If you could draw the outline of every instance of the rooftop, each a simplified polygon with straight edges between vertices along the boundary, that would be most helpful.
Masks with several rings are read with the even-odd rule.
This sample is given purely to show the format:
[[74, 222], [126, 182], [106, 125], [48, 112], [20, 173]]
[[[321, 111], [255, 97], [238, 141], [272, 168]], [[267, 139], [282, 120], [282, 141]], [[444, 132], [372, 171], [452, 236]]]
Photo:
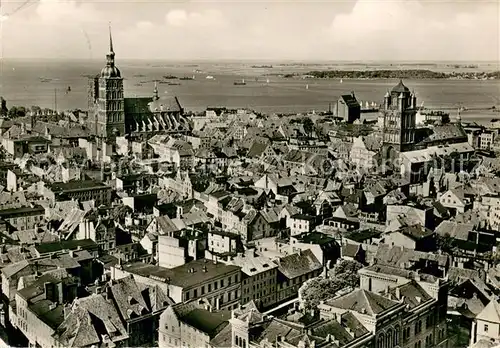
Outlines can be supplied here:
[[94, 188], [107, 188], [108, 186], [103, 183], [99, 181], [93, 180], [76, 180], [74, 181], [70, 181], [66, 183], [60, 182], [54, 183], [51, 185], [51, 189], [56, 192], [65, 191], [73, 191], [84, 190]]
[[212, 279], [220, 277], [226, 274], [230, 274], [241, 269], [239, 267], [231, 265], [226, 265], [220, 262], [216, 263], [206, 259], [202, 259], [198, 260], [195, 260], [180, 266], [170, 269], [139, 262], [128, 264], [123, 266], [123, 270], [135, 274], [165, 282], [177, 286], [184, 288], [187, 288], [201, 284]]
[[231, 314], [227, 312], [213, 312], [203, 309], [199, 308], [195, 308], [181, 316], [181, 320], [187, 324], [207, 334], [211, 337], [214, 337], [217, 332], [218, 332], [230, 322], [227, 321], [231, 318]]

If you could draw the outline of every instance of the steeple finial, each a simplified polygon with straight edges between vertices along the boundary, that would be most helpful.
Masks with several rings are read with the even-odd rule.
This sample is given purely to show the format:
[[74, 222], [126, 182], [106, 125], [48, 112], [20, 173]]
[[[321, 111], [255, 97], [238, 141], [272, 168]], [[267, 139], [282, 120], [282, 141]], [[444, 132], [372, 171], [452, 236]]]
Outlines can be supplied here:
[[110, 48], [110, 52], [113, 53], [114, 53], [113, 45], [112, 34], [111, 26], [111, 22], [109, 22], [109, 32]]

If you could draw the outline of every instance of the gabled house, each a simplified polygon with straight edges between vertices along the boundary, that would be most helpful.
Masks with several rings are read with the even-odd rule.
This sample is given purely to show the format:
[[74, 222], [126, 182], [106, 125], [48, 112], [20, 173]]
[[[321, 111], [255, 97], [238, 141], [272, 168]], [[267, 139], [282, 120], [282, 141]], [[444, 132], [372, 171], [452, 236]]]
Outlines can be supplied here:
[[433, 231], [417, 223], [416, 225], [406, 226], [400, 228], [394, 231], [386, 232], [383, 237], [383, 240], [385, 244], [391, 245], [424, 252], [433, 251], [436, 249], [436, 233]]
[[231, 314], [229, 311], [223, 312], [214, 312], [212, 306], [202, 299], [185, 303], [181, 303], [171, 306], [161, 314], [159, 333], [159, 348], [173, 348], [182, 346], [203, 347], [211, 347], [210, 341], [215, 340], [220, 335], [227, 335], [225, 328], [228, 327]]
[[126, 345], [129, 338], [127, 331], [114, 304], [106, 298], [106, 295], [100, 294], [93, 294], [89, 296], [75, 300], [67, 311], [67, 315], [55, 331], [53, 335], [57, 345], [68, 347], [112, 346], [117, 346]]
[[111, 301], [117, 309], [119, 316], [124, 325], [129, 337], [126, 344], [131, 347], [152, 346], [158, 343], [158, 332], [160, 315], [165, 309], [173, 304], [173, 300], [169, 298], [167, 294], [162, 288], [153, 286], [146, 286], [137, 282], [131, 276], [123, 278], [105, 285], [103, 290], [106, 294], [108, 301]]
[[492, 343], [496, 345], [500, 344], [500, 305], [496, 299], [492, 299], [488, 304], [475, 318], [472, 325], [470, 345], [475, 345], [479, 343], [491, 345]]
[[474, 195], [470, 193], [464, 186], [451, 189], [443, 193], [439, 198], [440, 203], [455, 215], [458, 214], [463, 214], [467, 210], [472, 209], [474, 199]]
[[254, 141], [248, 152], [247, 151], [246, 157], [252, 159], [257, 160], [261, 159], [265, 157], [272, 156], [276, 155], [276, 154], [272, 147], [270, 143], [265, 143], [257, 141]]
[[319, 276], [322, 272], [323, 266], [311, 250], [307, 249], [303, 251], [299, 249], [298, 253], [291, 254], [281, 258], [276, 261], [278, 265], [277, 296], [277, 302], [281, 303], [297, 296], [299, 289], [306, 280]]

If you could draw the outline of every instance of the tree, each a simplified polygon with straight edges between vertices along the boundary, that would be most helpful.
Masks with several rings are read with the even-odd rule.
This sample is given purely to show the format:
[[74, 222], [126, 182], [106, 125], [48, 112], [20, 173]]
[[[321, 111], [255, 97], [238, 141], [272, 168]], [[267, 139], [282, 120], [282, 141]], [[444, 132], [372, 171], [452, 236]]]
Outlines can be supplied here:
[[316, 308], [322, 300], [334, 297], [337, 292], [342, 289], [342, 282], [335, 278], [313, 278], [304, 284], [299, 290], [299, 297], [305, 310], [308, 310]]
[[343, 281], [344, 286], [356, 287], [359, 286], [359, 278], [358, 271], [364, 266], [356, 261], [345, 260], [341, 260], [340, 262], [335, 265], [332, 271], [332, 276]]
[[314, 128], [314, 122], [310, 119], [312, 118], [307, 117], [305, 118], [304, 118], [302, 122], [304, 130], [310, 137]]
[[304, 284], [299, 291], [299, 295], [304, 309], [309, 310], [315, 308], [322, 301], [334, 297], [339, 290], [348, 287], [354, 288], [359, 286], [359, 279], [358, 270], [364, 266], [356, 261], [342, 260], [329, 272], [330, 277], [326, 278], [322, 278], [320, 277], [312, 279]]
[[6, 100], [2, 97], [0, 97], [0, 116], [5, 117], [8, 115], [8, 110]]
[[24, 107], [20, 106], [12, 106], [8, 111], [8, 117], [11, 118], [23, 117], [26, 115], [26, 111]]
[[450, 234], [447, 233], [443, 236], [437, 234], [436, 238], [436, 242], [438, 249], [444, 252], [451, 252], [453, 249], [453, 239], [450, 235]]

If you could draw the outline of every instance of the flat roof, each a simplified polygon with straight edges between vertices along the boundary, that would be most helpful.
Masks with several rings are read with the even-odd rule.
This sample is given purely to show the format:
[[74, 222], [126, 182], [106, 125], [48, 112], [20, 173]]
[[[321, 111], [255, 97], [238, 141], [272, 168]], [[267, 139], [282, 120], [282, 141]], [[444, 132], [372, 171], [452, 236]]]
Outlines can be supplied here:
[[53, 183], [50, 188], [54, 191], [74, 191], [90, 189], [95, 188], [108, 188], [110, 187], [99, 181], [93, 180], [80, 180], [76, 181], [70, 181], [66, 183], [60, 182]]
[[0, 217], [5, 217], [6, 215], [10, 215], [23, 214], [23, 215], [31, 213], [40, 213], [44, 214], [45, 212], [45, 208], [39, 205], [34, 205], [33, 207], [29, 206], [22, 207], [16, 208], [12, 208], [0, 210]]
[[[201, 259], [199, 260], [195, 260], [180, 266], [171, 269], [139, 262], [123, 265], [123, 270], [135, 274], [154, 279], [156, 278], [167, 283], [184, 288], [188, 288], [199, 285], [218, 277], [235, 272], [239, 271], [241, 267], [225, 264], [220, 262], [214, 263], [213, 261], [206, 259]], [[189, 272], [192, 268], [193, 272]]]
[[99, 247], [93, 240], [89, 239], [85, 239], [81, 240], [67, 240], [48, 243], [42, 243], [33, 247], [41, 254], [49, 253], [67, 249], [72, 250], [77, 249], [79, 246], [83, 249], [94, 249]]

